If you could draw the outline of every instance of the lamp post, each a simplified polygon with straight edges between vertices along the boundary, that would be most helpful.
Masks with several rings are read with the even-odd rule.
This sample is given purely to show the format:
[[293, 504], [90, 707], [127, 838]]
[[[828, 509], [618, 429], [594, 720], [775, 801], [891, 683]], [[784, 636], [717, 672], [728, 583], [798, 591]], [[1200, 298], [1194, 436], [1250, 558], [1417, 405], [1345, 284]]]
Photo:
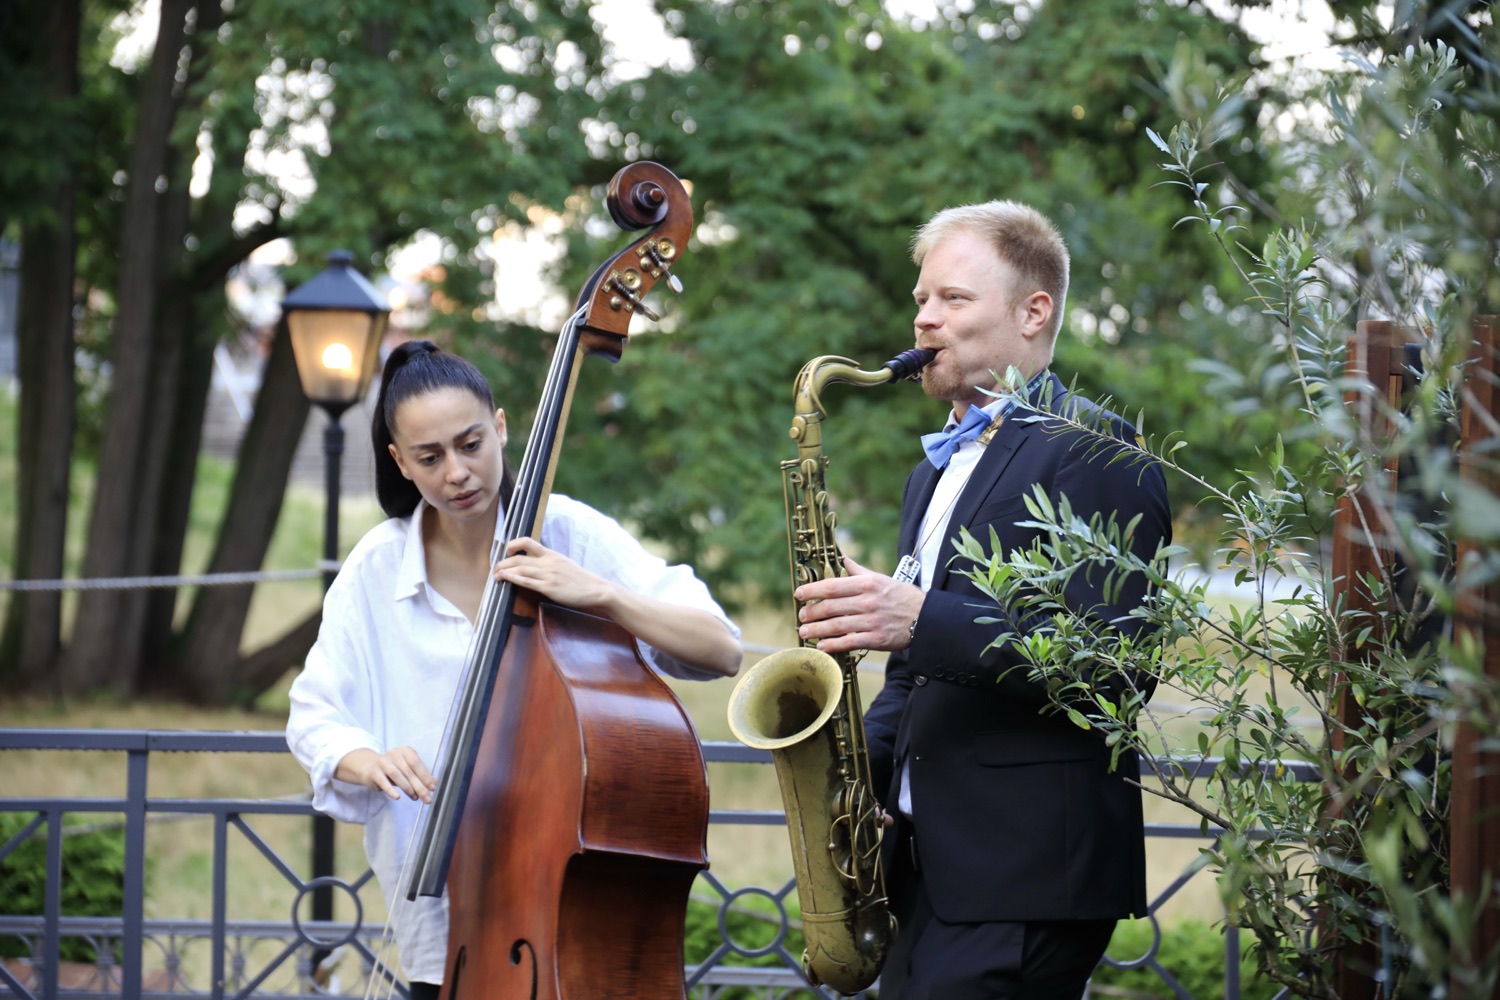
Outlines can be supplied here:
[[[327, 255], [328, 267], [284, 297], [282, 305], [304, 394], [328, 415], [324, 436], [325, 484], [324, 591], [328, 589], [336, 574], [331, 567], [338, 559], [340, 469], [345, 437], [340, 420], [342, 413], [365, 396], [373, 374], [390, 311], [385, 299], [353, 266], [353, 254], [339, 249]], [[320, 814], [313, 821], [312, 874], [315, 880], [332, 876], [334, 868], [334, 823]], [[312, 920], [332, 921], [332, 885], [320, 885], [312, 891]], [[314, 954], [314, 969], [327, 952]]]

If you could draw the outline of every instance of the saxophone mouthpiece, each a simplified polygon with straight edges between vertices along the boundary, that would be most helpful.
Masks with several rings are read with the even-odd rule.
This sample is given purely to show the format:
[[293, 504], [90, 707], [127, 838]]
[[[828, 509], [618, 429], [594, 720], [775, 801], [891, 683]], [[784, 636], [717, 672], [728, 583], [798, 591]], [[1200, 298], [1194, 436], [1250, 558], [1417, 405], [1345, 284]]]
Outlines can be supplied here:
[[892, 381], [909, 380], [920, 380], [921, 369], [931, 362], [937, 353], [930, 349], [914, 348], [902, 352], [894, 358], [885, 363], [882, 367], [892, 372]]

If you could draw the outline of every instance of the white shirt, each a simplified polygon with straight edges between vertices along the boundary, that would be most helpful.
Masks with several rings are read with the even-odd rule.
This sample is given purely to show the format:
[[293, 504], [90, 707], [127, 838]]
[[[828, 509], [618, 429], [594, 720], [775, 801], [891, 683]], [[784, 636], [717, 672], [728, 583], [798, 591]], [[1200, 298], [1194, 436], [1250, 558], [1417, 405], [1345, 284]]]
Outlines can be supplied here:
[[[973, 438], [958, 443], [946, 466], [941, 472], [918, 532], [917, 550], [920, 572], [919, 585], [925, 593], [930, 588], [940, 559], [952, 557], [953, 553], [943, 554], [943, 549], [948, 539], [947, 524], [958, 499], [984, 452], [985, 446]], [[898, 809], [908, 817], [912, 816], [912, 806], [909, 761], [903, 763], [901, 784], [898, 799]], [[980, 409], [992, 419], [1009, 409], [1011, 401], [1008, 397], [994, 400]], [[957, 418], [951, 415], [945, 429], [957, 425]]]
[[[350, 751], [365, 748], [381, 753], [400, 745], [411, 745], [430, 769], [435, 767], [455, 692], [466, 667], [475, 630], [466, 616], [428, 583], [421, 527], [424, 501], [409, 518], [388, 520], [368, 532], [353, 549], [327, 593], [318, 639], [292, 686], [287, 736], [290, 749], [311, 777], [314, 807], [340, 821], [364, 824], [366, 853], [384, 893], [408, 980], [441, 984], [446, 953], [448, 906], [446, 895], [408, 901], [401, 873], [422, 815], [422, 805], [409, 799], [392, 800], [379, 791], [333, 778], [337, 765]], [[722, 620], [738, 639], [740, 632], [688, 566], [665, 564], [612, 519], [567, 496], [550, 495], [540, 541], [597, 575], [652, 598], [705, 610]], [[713, 678], [644, 644], [637, 642], [645, 661], [661, 673], [692, 679]], [[498, 554], [504, 533], [503, 518], [497, 520], [493, 556]]]

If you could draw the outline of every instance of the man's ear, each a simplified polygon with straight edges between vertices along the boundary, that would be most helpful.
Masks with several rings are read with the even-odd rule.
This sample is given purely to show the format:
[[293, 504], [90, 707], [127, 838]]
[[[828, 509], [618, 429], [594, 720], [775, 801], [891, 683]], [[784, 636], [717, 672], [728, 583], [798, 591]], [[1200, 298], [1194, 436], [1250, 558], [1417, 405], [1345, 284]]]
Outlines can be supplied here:
[[1038, 290], [1026, 297], [1021, 304], [1022, 317], [1021, 330], [1022, 335], [1029, 338], [1044, 333], [1049, 327], [1054, 305], [1052, 297], [1046, 291]]

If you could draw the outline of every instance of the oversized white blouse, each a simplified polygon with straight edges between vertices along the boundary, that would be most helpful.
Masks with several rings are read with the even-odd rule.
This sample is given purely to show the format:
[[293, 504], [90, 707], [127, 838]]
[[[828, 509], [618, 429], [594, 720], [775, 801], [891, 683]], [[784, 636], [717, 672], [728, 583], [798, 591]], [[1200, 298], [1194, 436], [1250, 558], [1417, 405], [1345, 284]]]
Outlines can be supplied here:
[[[424, 501], [410, 517], [388, 519], [365, 535], [346, 559], [327, 594], [318, 638], [292, 688], [287, 737], [290, 749], [310, 775], [314, 807], [340, 821], [363, 824], [366, 852], [385, 896], [407, 980], [441, 983], [446, 952], [447, 898], [422, 897], [407, 903], [401, 874], [421, 815], [421, 804], [404, 797], [396, 802], [376, 790], [340, 781], [332, 776], [340, 760], [353, 750], [367, 748], [382, 753], [397, 746], [412, 745], [430, 769], [435, 768], [452, 701], [465, 668], [475, 629], [465, 615], [428, 584], [421, 526]], [[615, 520], [565, 495], [551, 494], [540, 541], [595, 574], [650, 597], [711, 612], [738, 637], [740, 632], [688, 566], [671, 565], [649, 552]], [[643, 658], [657, 671], [680, 678], [711, 679], [718, 675], [700, 672], [639, 641]], [[503, 537], [503, 518], [496, 526], [495, 555]]]

